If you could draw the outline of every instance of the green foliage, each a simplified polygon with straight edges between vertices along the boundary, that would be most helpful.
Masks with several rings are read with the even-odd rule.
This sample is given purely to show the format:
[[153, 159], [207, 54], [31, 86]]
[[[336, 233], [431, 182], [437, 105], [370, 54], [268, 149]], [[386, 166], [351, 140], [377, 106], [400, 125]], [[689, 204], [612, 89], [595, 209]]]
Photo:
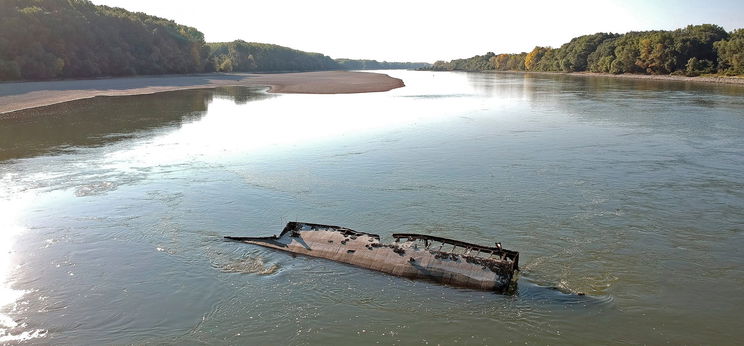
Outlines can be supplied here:
[[382, 68], [418, 68], [427, 64], [377, 62], [373, 60], [358, 60], [342, 59], [336, 61], [322, 54], [305, 52], [272, 44], [252, 43], [239, 40], [225, 43], [205, 43], [203, 34], [195, 28], [177, 24], [170, 20], [105, 6], [97, 6], [86, 0], [0, 0], [0, 80], [29, 80], [151, 74], [209, 72], [218, 71], [263, 72]]
[[95, 5], [85, 0], [2, 0], [0, 7], [0, 80], [111, 76], [138, 74], [185, 73], [203, 71], [206, 55], [202, 48], [204, 44], [203, 35], [196, 29], [176, 24], [172, 21], [140, 13], [133, 13], [122, 9]]
[[15, 61], [10, 61], [0, 60], [0, 80], [15, 80], [20, 79], [21, 75], [20, 69], [18, 65]]
[[416, 68], [427, 67], [427, 63], [379, 62], [375, 60], [334, 59], [319, 53], [309, 53], [281, 46], [270, 44], [247, 42], [239, 40], [233, 42], [221, 43], [208, 43], [211, 53], [209, 58], [218, 71], [225, 72], [268, 72], [291, 71], [308, 71], [337, 69], [346, 70], [384, 69]]
[[438, 70], [453, 70], [476, 71], [487, 70], [492, 69], [490, 59], [496, 56], [493, 52], [489, 52], [484, 55], [479, 55], [466, 59], [457, 59], [449, 62], [439, 61], [435, 62], [431, 67], [425, 69]]
[[522, 71], [526, 70], [525, 63], [526, 58], [529, 53], [523, 52], [519, 54], [502, 54], [496, 55], [489, 59], [491, 65], [491, 69], [501, 71]]
[[641, 70], [649, 74], [668, 74], [673, 71], [677, 63], [677, 56], [674, 51], [674, 37], [668, 32], [658, 32], [641, 39], [638, 44], [638, 56], [635, 63]]
[[393, 69], [416, 69], [429, 67], [431, 64], [420, 62], [388, 62], [386, 61], [380, 62], [376, 60], [360, 59], [350, 59], [340, 58], [342, 59], [334, 59], [339, 65], [341, 69], [348, 70], [370, 70]]
[[501, 54], [491, 57], [489, 60], [492, 69], [497, 70], [507, 70], [508, 63], [510, 55], [508, 54]]
[[706, 24], [701, 25], [690, 25], [683, 29], [674, 30], [675, 41], [674, 49], [678, 57], [678, 63], [675, 67], [675, 70], [684, 69], [689, 59], [694, 57], [700, 60], [708, 60], [716, 63], [717, 55], [714, 46], [715, 42], [727, 39], [730, 35], [721, 27], [716, 25]]
[[729, 75], [739, 75], [744, 74], [744, 29], [739, 29], [732, 32], [728, 38], [728, 39], [715, 42], [714, 46], [718, 56], [719, 71]]
[[590, 72], [609, 73], [611, 69], [611, 66], [615, 58], [615, 50], [617, 46], [616, 43], [618, 39], [616, 38], [610, 38], [600, 43], [592, 53], [587, 56], [587, 67]]
[[714, 65], [712, 61], [708, 60], [701, 60], [695, 57], [689, 59], [686, 65], [685, 74], [688, 76], [697, 76], [701, 74], [705, 74], [713, 72], [713, 67]]
[[434, 64], [431, 69], [440, 70], [492, 70], [576, 72], [585, 71], [608, 73], [680, 74], [695, 75], [710, 73], [744, 74], [744, 29], [739, 29], [729, 34], [720, 26], [709, 24], [693, 25], [672, 31], [657, 31], [631, 32], [624, 34], [600, 33], [576, 37], [569, 42], [556, 49], [548, 47], [535, 47], [530, 53], [491, 55], [487, 66], [478, 63], [485, 56], [477, 56], [467, 59], [459, 59], [448, 62], [440, 61]]
[[[528, 53], [525, 59], [524, 63], [526, 71], [533, 71], [538, 70], [539, 65], [538, 64], [545, 54], [553, 50], [549, 47], [536, 47], [529, 53]], [[551, 55], [552, 58], [552, 52]]]
[[522, 52], [522, 53], [510, 55], [509, 59], [507, 62], [507, 68], [510, 70], [520, 71], [524, 71], [526, 68], [524, 63], [526, 58], [527, 54], [526, 52]]
[[216, 71], [229, 72], [268, 72], [291, 71], [306, 71], [340, 69], [339, 64], [329, 57], [319, 53], [309, 53], [277, 45], [261, 43], [247, 42], [240, 40], [231, 42], [207, 43], [211, 51], [209, 59], [216, 67]]
[[[588, 67], [588, 59], [589, 55], [597, 50], [598, 46], [604, 42], [620, 36], [616, 34], [604, 33], [597, 33], [592, 35], [586, 35], [575, 38], [560, 47], [555, 54], [555, 59], [558, 60], [558, 69], [565, 72], [587, 71]], [[555, 67], [550, 70], [556, 70]]]
[[233, 66], [231, 58], [228, 57], [223, 60], [222, 61], [217, 69], [217, 71], [222, 72], [232, 72], [233, 70]]

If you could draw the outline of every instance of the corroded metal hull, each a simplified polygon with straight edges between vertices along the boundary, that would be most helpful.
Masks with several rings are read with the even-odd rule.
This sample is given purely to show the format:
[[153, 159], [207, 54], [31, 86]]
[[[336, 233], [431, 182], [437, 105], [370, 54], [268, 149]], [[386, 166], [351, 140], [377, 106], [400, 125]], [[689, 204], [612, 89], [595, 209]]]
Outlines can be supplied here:
[[450, 285], [503, 292], [509, 289], [515, 270], [518, 270], [518, 252], [502, 249], [498, 242], [494, 248], [438, 237], [416, 234], [394, 234], [395, 242], [390, 244], [381, 244], [379, 235], [360, 232], [337, 226], [295, 222], [289, 222], [279, 236], [263, 237], [224, 237], [228, 239], [276, 249], [293, 253], [328, 259], [407, 278], [430, 280]]

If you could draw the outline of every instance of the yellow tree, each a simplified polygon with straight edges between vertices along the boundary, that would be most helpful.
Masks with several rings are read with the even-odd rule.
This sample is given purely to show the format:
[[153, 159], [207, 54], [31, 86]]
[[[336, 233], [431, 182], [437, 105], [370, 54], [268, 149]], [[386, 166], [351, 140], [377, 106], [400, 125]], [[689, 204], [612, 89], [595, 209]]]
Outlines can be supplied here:
[[509, 59], [509, 54], [500, 54], [490, 58], [489, 60], [493, 69], [498, 70], [507, 70], [508, 68], [507, 64]]
[[527, 54], [524, 64], [525, 64], [525, 69], [529, 71], [534, 70], [540, 60], [545, 54], [550, 47], [542, 47], [536, 46], [531, 52]]

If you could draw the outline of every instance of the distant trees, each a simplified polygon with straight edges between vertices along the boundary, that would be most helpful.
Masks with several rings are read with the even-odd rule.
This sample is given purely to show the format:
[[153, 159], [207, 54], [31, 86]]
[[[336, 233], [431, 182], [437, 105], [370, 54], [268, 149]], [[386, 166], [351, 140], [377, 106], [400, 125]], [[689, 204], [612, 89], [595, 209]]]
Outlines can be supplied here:
[[586, 71], [588, 68], [588, 58], [591, 53], [595, 52], [600, 44], [610, 39], [618, 37], [620, 35], [605, 33], [596, 33], [598, 34], [580, 36], [563, 45], [556, 51], [555, 58], [558, 64], [558, 68], [562, 71], [567, 72]]
[[709, 60], [701, 60], [696, 57], [691, 57], [688, 61], [686, 65], [685, 72], [687, 76], [697, 76], [703, 74], [712, 73], [714, 70], [713, 62]]
[[657, 31], [631, 32], [624, 34], [600, 33], [576, 37], [559, 48], [543, 47], [538, 46], [528, 53], [489, 55], [489, 65], [480, 64], [485, 56], [475, 56], [471, 58], [437, 62], [430, 68], [436, 70], [491, 70], [576, 72], [580, 71], [603, 72], [607, 73], [682, 74], [693, 76], [706, 73], [744, 74], [744, 29], [736, 30], [729, 34], [720, 26], [708, 24], [690, 26], [672, 31]]
[[479, 55], [466, 59], [457, 59], [449, 62], [439, 61], [435, 62], [429, 69], [438, 70], [453, 70], [476, 71], [486, 70], [491, 69], [492, 66], [490, 60], [496, 56], [493, 52], [489, 52], [484, 55]]
[[210, 52], [209, 60], [216, 71], [225, 72], [251, 72], [304, 71], [338, 69], [339, 65], [331, 58], [319, 53], [309, 53], [281, 46], [270, 44], [247, 42], [240, 40], [231, 42], [207, 43]]
[[744, 74], [744, 29], [739, 29], [732, 32], [727, 39], [721, 40], [714, 43], [714, 45], [717, 55], [718, 70], [723, 73], [731, 75], [739, 75]]
[[201, 32], [193, 28], [177, 24], [172, 21], [140, 13], [133, 13], [122, 9], [96, 5], [84, 0], [1, 0], [0, 5], [0, 80], [58, 78], [130, 75], [135, 74], [184, 73], [203, 71], [208, 51], [204, 49], [204, 38]]
[[489, 70], [578, 72], [583, 71], [612, 73], [681, 74], [692, 76], [709, 73], [744, 75], [744, 28], [729, 33], [719, 26], [710, 24], [694, 25], [671, 31], [630, 32], [625, 34], [599, 33], [577, 37], [558, 48], [536, 46], [532, 51], [515, 54], [495, 54], [491, 52], [469, 58], [437, 62], [430, 66], [424, 63], [381, 62], [374, 60], [334, 59], [319, 53], [310, 53], [276, 45], [241, 41], [206, 43], [203, 34], [195, 28], [181, 25], [166, 19], [105, 6], [97, 6], [86, 0], [0, 0], [0, 80], [28, 80], [148, 74], [209, 72], [266, 72], [344, 69], [352, 70], [401, 68], [477, 71]]
[[390, 62], [384, 61], [380, 62], [376, 60], [362, 59], [351, 59], [342, 58], [334, 60], [339, 64], [341, 69], [348, 70], [367, 70], [390, 69], [416, 69], [430, 66], [430, 63], [418, 62]]
[[347, 70], [395, 69], [410, 69], [430, 66], [426, 63], [391, 62], [363, 59], [334, 59], [319, 53], [309, 53], [277, 45], [249, 42], [238, 40], [233, 42], [211, 43], [206, 44], [210, 50], [209, 60], [216, 71], [225, 72], [265, 72], [330, 70], [334, 69]]
[[217, 43], [205, 43], [203, 34], [195, 28], [177, 24], [173, 21], [141, 13], [133, 13], [123, 9], [95, 5], [86, 0], [0, 0], [0, 81], [135, 75], [140, 74], [171, 74], [220, 71], [263, 72], [350, 69], [418, 68], [427, 65], [419, 63], [392, 63], [369, 60], [334, 59], [319, 53], [309, 53], [277, 45], [239, 41]]
[[[524, 65], [526, 70], [531, 71], [538, 70], [538, 65], [541, 61], [544, 56], [549, 52], [552, 52], [552, 48], [548, 47], [535, 47], [531, 52], [527, 54], [525, 58]], [[548, 63], [551, 59], [553, 54], [551, 53], [551, 56], [547, 59], [544, 60]]]

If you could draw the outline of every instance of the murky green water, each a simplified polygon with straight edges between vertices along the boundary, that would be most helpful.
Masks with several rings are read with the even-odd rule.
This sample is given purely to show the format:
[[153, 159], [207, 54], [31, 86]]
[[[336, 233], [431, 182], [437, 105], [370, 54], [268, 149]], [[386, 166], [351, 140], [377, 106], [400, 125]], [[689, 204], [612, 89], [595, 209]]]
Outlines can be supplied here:
[[[84, 100], [32, 111], [21, 119], [0, 121], [0, 343], [83, 344], [159, 343], [248, 344], [605, 344], [610, 343], [735, 344], [744, 338], [740, 317], [744, 303], [744, 135], [744, 88], [690, 84], [539, 75], [396, 72], [408, 87], [385, 93], [350, 95], [268, 95], [259, 90], [232, 88]], [[522, 270], [516, 295], [506, 296], [397, 278], [319, 259], [292, 256], [244, 244], [223, 242], [221, 235], [274, 235], [290, 220], [337, 224], [388, 237], [395, 232], [425, 233], [488, 244], [496, 240], [521, 253]]]

